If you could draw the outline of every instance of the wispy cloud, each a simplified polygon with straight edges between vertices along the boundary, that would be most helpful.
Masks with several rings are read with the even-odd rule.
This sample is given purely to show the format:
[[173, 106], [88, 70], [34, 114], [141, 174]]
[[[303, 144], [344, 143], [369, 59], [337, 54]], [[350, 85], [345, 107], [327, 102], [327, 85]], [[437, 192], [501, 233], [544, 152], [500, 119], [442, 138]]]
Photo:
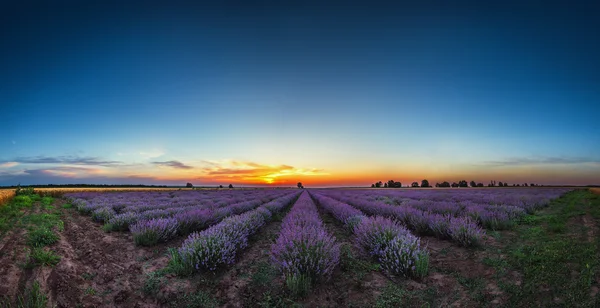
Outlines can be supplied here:
[[0, 163], [0, 168], [9, 168], [19, 165], [19, 163], [15, 162], [6, 162], [4, 163]]
[[152, 164], [160, 166], [170, 167], [178, 169], [191, 169], [194, 167], [186, 165], [183, 163], [179, 161], [173, 160], [169, 161], [159, 162], [153, 162]]
[[502, 160], [490, 161], [483, 162], [484, 165], [489, 166], [510, 166], [533, 165], [548, 165], [571, 164], [598, 163], [600, 163], [600, 159], [596, 159], [587, 157], [515, 157]]
[[165, 154], [163, 151], [155, 149], [154, 149], [150, 151], [145, 151], [139, 152], [139, 156], [140, 155], [145, 158], [156, 158], [164, 155]]
[[117, 161], [103, 160], [97, 157], [90, 157], [68, 156], [58, 156], [54, 157], [44, 156], [36, 156], [34, 157], [19, 157], [12, 160], [14, 162], [24, 164], [59, 164], [82, 165], [109, 166], [123, 165], [122, 161]]

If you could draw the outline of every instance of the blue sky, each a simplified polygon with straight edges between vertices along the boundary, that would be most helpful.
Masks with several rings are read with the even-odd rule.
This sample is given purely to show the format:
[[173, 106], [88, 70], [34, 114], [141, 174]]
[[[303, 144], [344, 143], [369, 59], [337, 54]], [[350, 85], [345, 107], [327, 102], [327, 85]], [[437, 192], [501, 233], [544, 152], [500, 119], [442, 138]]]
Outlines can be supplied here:
[[539, 4], [520, 1], [494, 4], [433, 2], [409, 5], [352, 5], [347, 3], [313, 4], [225, 2], [217, 6], [143, 5], [102, 3], [91, 5], [6, 5], [2, 11], [2, 41], [10, 43], [0, 51], [0, 101], [3, 109], [0, 118], [0, 185], [60, 183], [180, 183], [213, 184], [223, 182], [289, 184], [299, 179], [321, 185], [360, 185], [387, 179], [444, 181], [457, 181], [464, 177], [484, 182], [494, 179], [512, 182], [532, 181], [551, 184], [600, 184], [600, 60], [598, 5], [591, 2]]

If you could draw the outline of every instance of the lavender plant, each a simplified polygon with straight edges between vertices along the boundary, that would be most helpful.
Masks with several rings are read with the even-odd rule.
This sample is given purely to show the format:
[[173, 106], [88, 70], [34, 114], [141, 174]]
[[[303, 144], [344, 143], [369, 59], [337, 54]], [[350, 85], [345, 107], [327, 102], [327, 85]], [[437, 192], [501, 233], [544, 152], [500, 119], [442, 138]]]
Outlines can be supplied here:
[[158, 219], [142, 220], [129, 227], [136, 245], [149, 246], [154, 245], [160, 242], [164, 242], [175, 236], [177, 232], [178, 223], [175, 219], [169, 218], [156, 218]]
[[97, 209], [92, 212], [92, 219], [99, 222], [104, 222], [109, 220], [116, 215], [116, 213], [112, 208], [108, 207], [102, 207]]
[[354, 233], [356, 237], [356, 245], [363, 254], [376, 257], [379, 257], [395, 237], [401, 235], [409, 234], [408, 230], [397, 222], [391, 219], [378, 216], [364, 218], [361, 223], [354, 228]]
[[421, 247], [420, 239], [410, 233], [406, 233], [395, 237], [388, 243], [387, 247], [383, 250], [378, 259], [383, 269], [393, 275], [413, 276], [411, 277], [421, 278], [427, 276], [429, 261], [429, 255], [425, 248]]
[[480, 245], [482, 239], [485, 232], [479, 227], [475, 221], [468, 217], [451, 217], [449, 221], [449, 226], [448, 228], [451, 239], [459, 244], [459, 245], [467, 247], [477, 246]]

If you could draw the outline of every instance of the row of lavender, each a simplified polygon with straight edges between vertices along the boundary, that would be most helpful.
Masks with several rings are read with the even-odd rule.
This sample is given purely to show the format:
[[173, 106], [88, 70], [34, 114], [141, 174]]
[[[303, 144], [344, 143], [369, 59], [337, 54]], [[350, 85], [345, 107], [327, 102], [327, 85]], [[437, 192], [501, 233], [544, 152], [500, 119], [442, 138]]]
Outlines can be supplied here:
[[308, 192], [304, 192], [283, 220], [281, 230], [275, 244], [272, 245], [271, 254], [273, 263], [279, 268], [284, 275], [287, 287], [296, 294], [305, 294], [312, 284], [320, 279], [330, 277], [335, 267], [339, 264], [340, 256], [340, 247], [335, 238], [326, 231], [322, 221], [319, 217], [318, 211]]
[[294, 193], [289, 190], [264, 190], [244, 191], [240, 190], [226, 193], [217, 192], [207, 193], [200, 193], [192, 191], [174, 192], [113, 193], [109, 194], [87, 193], [71, 194], [67, 196], [77, 207], [82, 213], [91, 214], [94, 220], [105, 223], [104, 229], [108, 231], [131, 231], [137, 245], [151, 245], [169, 240], [177, 234], [184, 235], [204, 229], [219, 222], [227, 217], [244, 213], [270, 201], [288, 196]]
[[428, 273], [429, 254], [425, 248], [421, 246], [420, 239], [399, 223], [392, 219], [381, 216], [367, 216], [361, 211], [347, 204], [317, 193], [312, 193], [313, 197], [321, 207], [352, 231], [355, 236], [356, 245], [364, 255], [374, 257], [381, 265], [384, 270], [390, 274], [417, 277], [423, 277]]
[[[330, 191], [327, 196], [334, 201], [342, 203], [346, 203], [360, 210], [364, 213], [370, 216], [381, 216], [392, 219], [400, 223], [417, 234], [422, 235], [434, 235], [443, 239], [450, 239], [463, 246], [475, 246], [479, 245], [484, 234], [483, 230], [470, 216], [461, 216], [444, 213], [423, 210], [409, 206], [401, 206], [388, 204], [380, 202], [370, 202], [358, 197], [352, 197], [345, 195], [338, 195]], [[325, 197], [322, 190], [314, 193], [318, 197]], [[456, 228], [458, 232], [451, 235], [449, 228]], [[479, 216], [480, 219], [487, 219], [492, 216]], [[488, 220], [498, 222], [492, 218]]]
[[350, 195], [360, 197], [372, 202], [382, 202], [390, 204], [405, 205], [436, 207], [443, 207], [450, 204], [454, 209], [458, 203], [459, 206], [478, 205], [506, 205], [519, 207], [531, 214], [547, 205], [552, 200], [571, 190], [567, 188], [541, 188], [536, 188], [469, 189], [413, 190], [346, 190], [342, 192], [346, 195]]
[[235, 262], [235, 258], [237, 253], [248, 245], [248, 238], [271, 220], [273, 214], [277, 214], [290, 205], [299, 195], [302, 192], [297, 190], [290, 194], [267, 203], [255, 209], [242, 214], [229, 217], [201, 232], [195, 232], [189, 235], [180, 248], [170, 250], [170, 258], [169, 265], [172, 270], [179, 274], [184, 275], [190, 274], [196, 271], [213, 271], [220, 267], [229, 265]]
[[[435, 234], [441, 237], [448, 237], [447, 232], [443, 231], [450, 222], [450, 220], [463, 219], [465, 224], [471, 224], [476, 223], [485, 228], [494, 230], [507, 229], [511, 228], [519, 217], [527, 213], [531, 214], [536, 210], [547, 206], [552, 198], [556, 198], [568, 191], [568, 189], [529, 189], [536, 198], [524, 198], [525, 190], [518, 190], [521, 197], [501, 198], [496, 191], [494, 198], [488, 198], [486, 203], [476, 203], [472, 200], [479, 198], [482, 190], [459, 190], [451, 192], [453, 196], [449, 197], [450, 191], [445, 191], [428, 190], [416, 193], [411, 191], [403, 190], [382, 193], [372, 190], [321, 190], [317, 192], [323, 194], [356, 207], [370, 215], [381, 215], [394, 218], [402, 222], [416, 233], [423, 234]], [[510, 189], [497, 189], [506, 193], [518, 193]], [[406, 195], [412, 197], [419, 196], [424, 199], [417, 200], [403, 197]], [[445, 201], [438, 201], [441, 195], [449, 198]], [[495, 190], [488, 189], [484, 191], [491, 192]], [[507, 203], [510, 199], [514, 203]], [[501, 204], [499, 200], [503, 200]]]

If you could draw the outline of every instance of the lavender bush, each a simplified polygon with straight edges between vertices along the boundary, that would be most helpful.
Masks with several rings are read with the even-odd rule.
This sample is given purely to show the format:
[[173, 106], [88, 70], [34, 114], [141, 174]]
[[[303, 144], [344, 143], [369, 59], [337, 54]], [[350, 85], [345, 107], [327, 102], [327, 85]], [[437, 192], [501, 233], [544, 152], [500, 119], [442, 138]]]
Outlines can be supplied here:
[[450, 239], [450, 233], [449, 229], [450, 219], [452, 216], [448, 215], [432, 214], [428, 214], [428, 221], [429, 227], [431, 231], [437, 238], [442, 239]]
[[142, 220], [131, 226], [130, 225], [130, 230], [133, 236], [135, 244], [138, 245], [147, 246], [154, 245], [160, 242], [164, 242], [175, 236], [177, 232], [178, 223], [175, 219], [169, 218], [156, 218], [158, 219]]
[[97, 209], [92, 212], [92, 219], [95, 221], [101, 222], [105, 222], [109, 220], [116, 215], [116, 213], [112, 208], [108, 207], [102, 207]]
[[125, 231], [129, 230], [129, 226], [135, 223], [139, 220], [139, 214], [132, 212], [125, 212], [127, 213], [118, 214], [109, 219], [107, 225], [105, 225], [105, 229], [114, 231], [117, 230], [121, 231]]
[[479, 245], [484, 234], [484, 232], [471, 218], [467, 217], [451, 217], [449, 221], [449, 226], [448, 228], [451, 239], [459, 244], [459, 245], [467, 247], [477, 246]]
[[381, 264], [382, 268], [391, 274], [396, 275], [410, 276], [420, 278], [425, 277], [428, 271], [429, 259], [429, 255], [425, 248], [421, 248], [420, 239], [410, 233], [406, 233], [395, 237], [394, 237], [380, 255], [378, 259]]
[[197, 209], [189, 211], [178, 213], [173, 216], [178, 222], [179, 226], [178, 231], [181, 235], [189, 234], [195, 231], [199, 231], [204, 229], [208, 227], [215, 219], [213, 211], [208, 209]]
[[354, 227], [354, 231], [356, 238], [356, 245], [363, 254], [376, 257], [379, 257], [387, 247], [392, 239], [393, 239], [397, 236], [408, 234], [408, 230], [397, 222], [391, 219], [378, 216], [364, 218], [361, 223]]

